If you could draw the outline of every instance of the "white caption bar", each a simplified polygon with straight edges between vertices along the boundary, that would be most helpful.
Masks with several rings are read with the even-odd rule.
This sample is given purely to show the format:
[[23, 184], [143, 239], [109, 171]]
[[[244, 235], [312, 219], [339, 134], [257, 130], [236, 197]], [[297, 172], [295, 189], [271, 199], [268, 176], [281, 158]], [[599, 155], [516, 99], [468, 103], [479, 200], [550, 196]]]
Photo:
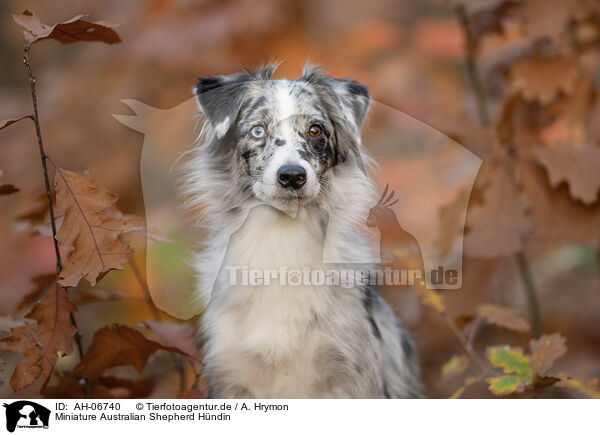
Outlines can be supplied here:
[[370, 435], [377, 433], [417, 434], [422, 433], [465, 434], [548, 433], [583, 433], [596, 426], [598, 401], [590, 400], [349, 400], [165, 400], [143, 399], [119, 400], [24, 400], [5, 400], [1, 419], [2, 429], [17, 434], [40, 433], [81, 434], [132, 433], [138, 432], [167, 434], [174, 433], [259, 433], [263, 434], [300, 433], [304, 434], [339, 433], [347, 434], [358, 433]]

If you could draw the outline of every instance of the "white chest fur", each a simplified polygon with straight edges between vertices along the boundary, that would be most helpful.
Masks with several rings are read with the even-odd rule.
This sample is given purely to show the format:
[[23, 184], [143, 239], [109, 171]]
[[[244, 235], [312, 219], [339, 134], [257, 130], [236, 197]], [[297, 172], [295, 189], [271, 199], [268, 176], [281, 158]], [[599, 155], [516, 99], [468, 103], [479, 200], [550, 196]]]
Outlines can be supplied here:
[[356, 307], [356, 299], [347, 295], [341, 298], [328, 288], [308, 285], [280, 285], [279, 280], [268, 285], [250, 286], [232, 286], [228, 284], [229, 274], [225, 269], [229, 266], [274, 270], [285, 266], [286, 270], [322, 267], [323, 235], [317, 219], [301, 214], [294, 218], [267, 207], [257, 207], [251, 211], [243, 225], [230, 239], [222, 269], [213, 296], [204, 316], [204, 327], [208, 337], [206, 358], [208, 362], [231, 374], [231, 379], [244, 380], [267, 396], [286, 395], [287, 391], [297, 395], [304, 390], [309, 397], [312, 393], [307, 379], [318, 378], [319, 374], [314, 372], [315, 353], [336, 339], [313, 325], [317, 318], [332, 318], [331, 311], [347, 312]]
[[[313, 269], [321, 266], [323, 243], [322, 230], [314, 219], [300, 214], [294, 218], [267, 206], [257, 206], [252, 209], [241, 228], [231, 236], [224, 259], [224, 263], [213, 298], [222, 317], [213, 320], [223, 334], [219, 339], [227, 342], [239, 349], [250, 351], [274, 362], [292, 353], [305, 344], [302, 339], [315, 315], [323, 310], [327, 299], [324, 289], [306, 285], [288, 285], [280, 275], [307, 267]], [[232, 267], [255, 271], [263, 275], [275, 270], [279, 275], [267, 285], [231, 285], [229, 272]]]

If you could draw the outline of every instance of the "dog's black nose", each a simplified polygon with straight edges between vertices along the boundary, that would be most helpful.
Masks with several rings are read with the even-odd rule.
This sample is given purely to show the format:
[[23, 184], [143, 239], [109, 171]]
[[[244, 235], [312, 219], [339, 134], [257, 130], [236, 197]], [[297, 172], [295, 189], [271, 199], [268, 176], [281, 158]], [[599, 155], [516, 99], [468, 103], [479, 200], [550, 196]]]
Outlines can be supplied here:
[[281, 186], [285, 188], [290, 187], [294, 189], [299, 189], [305, 184], [306, 180], [306, 170], [302, 166], [296, 165], [287, 165], [280, 167], [277, 173], [278, 181]]

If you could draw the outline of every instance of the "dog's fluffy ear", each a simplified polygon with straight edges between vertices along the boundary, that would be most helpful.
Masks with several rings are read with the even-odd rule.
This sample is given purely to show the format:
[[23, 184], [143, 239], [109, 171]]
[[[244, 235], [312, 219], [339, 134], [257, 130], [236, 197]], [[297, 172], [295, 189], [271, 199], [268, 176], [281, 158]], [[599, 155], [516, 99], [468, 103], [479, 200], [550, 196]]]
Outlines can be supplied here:
[[360, 131], [363, 122], [369, 109], [371, 98], [367, 86], [350, 79], [331, 79], [334, 81], [332, 86], [335, 92], [340, 99], [347, 119], [352, 121], [357, 131]]
[[244, 93], [249, 82], [253, 77], [249, 74], [245, 74], [239, 73], [227, 76], [203, 77], [199, 78], [194, 90], [196, 96], [202, 113], [213, 128], [218, 138], [222, 138], [229, 129], [234, 121], [239, 110]]
[[345, 117], [352, 125], [355, 130], [355, 133], [359, 133], [363, 122], [370, 106], [371, 99], [368, 87], [352, 79], [346, 78], [338, 79], [321, 73], [319, 68], [308, 63], [304, 68], [301, 80], [311, 83], [319, 87], [323, 86], [331, 90], [335, 96], [339, 105], [343, 111]]
[[334, 141], [337, 151], [337, 163], [345, 162], [350, 154], [354, 156], [357, 163], [366, 174], [361, 157], [360, 148], [360, 130], [369, 108], [371, 98], [367, 87], [351, 79], [338, 79], [321, 73], [319, 68], [308, 64], [304, 67], [303, 75], [298, 79], [312, 85], [319, 94], [321, 101], [325, 106], [334, 127]]

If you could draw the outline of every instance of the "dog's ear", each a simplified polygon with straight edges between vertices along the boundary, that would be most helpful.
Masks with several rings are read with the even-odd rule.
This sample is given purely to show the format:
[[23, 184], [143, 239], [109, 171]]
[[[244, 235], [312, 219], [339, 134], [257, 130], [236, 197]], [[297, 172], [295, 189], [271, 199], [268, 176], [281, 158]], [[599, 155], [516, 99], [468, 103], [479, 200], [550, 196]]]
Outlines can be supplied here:
[[337, 164], [345, 162], [349, 155], [353, 155], [357, 164], [366, 174], [364, 165], [361, 158], [360, 145], [360, 130], [369, 108], [371, 98], [367, 87], [351, 79], [338, 79], [321, 73], [318, 67], [307, 64], [304, 69], [303, 74], [298, 80], [306, 82], [313, 86], [326, 108], [334, 128], [334, 135], [333, 140], [337, 153], [336, 158]]
[[218, 138], [222, 138], [229, 129], [237, 116], [245, 91], [249, 82], [253, 77], [249, 74], [239, 73], [227, 76], [203, 77], [199, 78], [194, 90], [196, 96], [202, 113], [213, 128]]
[[332, 78], [332, 88], [340, 100], [347, 119], [351, 121], [358, 133], [360, 130], [369, 108], [371, 100], [370, 94], [367, 86], [350, 79], [338, 79]]
[[344, 78], [338, 79], [321, 73], [320, 69], [316, 66], [309, 64], [304, 66], [303, 75], [298, 79], [312, 84], [321, 90], [326, 89], [325, 93], [334, 97], [336, 105], [342, 110], [344, 118], [349, 122], [355, 131], [354, 133], [359, 134], [363, 122], [370, 106], [371, 99], [368, 87], [349, 78]]

